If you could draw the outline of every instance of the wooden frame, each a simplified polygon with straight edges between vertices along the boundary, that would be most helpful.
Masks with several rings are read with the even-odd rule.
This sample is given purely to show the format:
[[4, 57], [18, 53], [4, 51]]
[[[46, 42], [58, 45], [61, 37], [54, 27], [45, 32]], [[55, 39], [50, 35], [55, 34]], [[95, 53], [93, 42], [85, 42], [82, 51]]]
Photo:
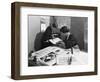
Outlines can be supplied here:
[[[61, 77], [72, 76], [76, 76], [91, 75], [96, 75], [97, 73], [97, 7], [83, 6], [66, 5], [48, 4], [34, 3], [33, 3], [17, 2], [15, 2], [11, 4], [11, 78], [14, 79], [18, 80], [25, 79], [31, 79], [42, 78], [46, 78]], [[39, 75], [35, 75], [21, 76], [20, 73], [20, 9], [22, 6], [27, 7], [37, 7], [50, 8], [65, 9], [70, 9], [85, 10], [93, 10], [95, 14], [94, 18], [95, 20], [94, 19], [95, 24], [94, 33], [95, 38], [94, 41], [95, 46], [94, 47], [94, 55], [95, 53], [94, 61], [95, 59], [94, 63], [95, 67], [94, 65], [94, 71], [92, 72], [84, 72], [72, 73], [68, 73], [52, 74], [47, 74]]]

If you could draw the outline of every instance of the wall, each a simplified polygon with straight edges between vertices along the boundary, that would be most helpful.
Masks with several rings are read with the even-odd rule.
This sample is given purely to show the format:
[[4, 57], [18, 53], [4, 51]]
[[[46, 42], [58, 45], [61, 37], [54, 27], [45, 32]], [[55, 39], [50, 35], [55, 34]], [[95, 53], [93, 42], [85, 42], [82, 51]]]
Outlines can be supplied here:
[[58, 27], [59, 28], [61, 28], [63, 26], [68, 26], [70, 29], [71, 23], [71, 17], [64, 16], [60, 17], [62, 16], [56, 16]]
[[[74, 5], [92, 6], [98, 6], [98, 22], [100, 22], [100, 0], [1, 0], [0, 5], [0, 11], [1, 9], [0, 16], [0, 82], [18, 82], [14, 80], [13, 81], [10, 77], [11, 67], [11, 2], [16, 1], [34, 2], [41, 3], [46, 3], [59, 4]], [[57, 78], [37, 79], [25, 80], [17, 81], [20, 82], [57, 82], [55, 81], [60, 82], [100, 82], [100, 70], [97, 71], [99, 72], [97, 76], [96, 75], [90, 76], [86, 76], [70, 77]], [[98, 49], [100, 49], [100, 37], [98, 37]], [[99, 58], [98, 62], [100, 62], [100, 50], [98, 50], [98, 60]], [[98, 35], [100, 35], [100, 24], [98, 24]], [[98, 69], [100, 69], [100, 63], [98, 63]]]
[[[35, 51], [35, 44], [34, 46], [35, 42], [34, 42], [36, 38], [36, 36], [40, 31], [40, 16], [29, 16], [28, 18], [29, 22], [27, 23], [29, 23], [28, 28], [28, 51], [30, 54], [30, 51]], [[39, 47], [39, 46], [38, 45], [38, 47]]]
[[[73, 34], [77, 41], [81, 50], [88, 51], [87, 50], [87, 42], [86, 44], [87, 41], [87, 37], [84, 36], [87, 36], [86, 33], [88, 31], [84, 30], [88, 28], [87, 25], [88, 20], [87, 22], [88, 19], [85, 17], [84, 18], [82, 17], [71, 17], [71, 33]], [[84, 40], [85, 38], [85, 42]], [[85, 33], [84, 34], [84, 32], [85, 32]], [[85, 49], [86, 47], [86, 50]]]

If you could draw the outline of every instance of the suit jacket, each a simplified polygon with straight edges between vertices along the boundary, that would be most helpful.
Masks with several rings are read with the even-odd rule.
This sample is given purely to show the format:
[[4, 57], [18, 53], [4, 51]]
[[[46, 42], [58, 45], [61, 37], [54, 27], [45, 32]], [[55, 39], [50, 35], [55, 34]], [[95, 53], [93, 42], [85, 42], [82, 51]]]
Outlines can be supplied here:
[[42, 48], [49, 47], [47, 46], [52, 46], [53, 44], [49, 42], [47, 42], [47, 40], [52, 39], [52, 34], [60, 34], [60, 31], [56, 28], [54, 28], [50, 26], [48, 26], [42, 37], [41, 44], [42, 44]]
[[66, 49], [71, 48], [76, 45], [78, 44], [76, 40], [72, 34], [71, 33], [68, 37], [66, 36], [67, 37], [63, 36], [60, 38], [64, 41], [66, 48]]

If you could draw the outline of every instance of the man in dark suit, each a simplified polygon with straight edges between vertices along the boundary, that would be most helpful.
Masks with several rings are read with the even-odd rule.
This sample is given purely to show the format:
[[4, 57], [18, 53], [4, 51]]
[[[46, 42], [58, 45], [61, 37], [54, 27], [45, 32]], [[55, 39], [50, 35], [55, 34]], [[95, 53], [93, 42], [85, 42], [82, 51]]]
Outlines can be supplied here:
[[53, 44], [48, 40], [55, 38], [55, 37], [59, 37], [60, 35], [60, 31], [55, 24], [50, 25], [52, 26], [48, 26], [42, 37], [41, 44], [42, 44], [42, 48], [48, 47], [49, 46], [53, 46]]
[[63, 26], [60, 30], [61, 34], [61, 38], [64, 42], [67, 50], [68, 49], [71, 48], [77, 45], [78, 45], [78, 44], [75, 38], [70, 32], [69, 28], [67, 26]]

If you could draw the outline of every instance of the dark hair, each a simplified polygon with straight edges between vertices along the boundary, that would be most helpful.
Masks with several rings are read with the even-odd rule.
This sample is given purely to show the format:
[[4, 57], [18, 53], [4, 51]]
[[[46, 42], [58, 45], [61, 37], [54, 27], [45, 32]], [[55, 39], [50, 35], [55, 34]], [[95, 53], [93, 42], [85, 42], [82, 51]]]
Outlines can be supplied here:
[[57, 24], [53, 23], [52, 26], [55, 28], [57, 28]]
[[59, 30], [64, 33], [69, 32], [69, 28], [66, 26], [64, 26]]

